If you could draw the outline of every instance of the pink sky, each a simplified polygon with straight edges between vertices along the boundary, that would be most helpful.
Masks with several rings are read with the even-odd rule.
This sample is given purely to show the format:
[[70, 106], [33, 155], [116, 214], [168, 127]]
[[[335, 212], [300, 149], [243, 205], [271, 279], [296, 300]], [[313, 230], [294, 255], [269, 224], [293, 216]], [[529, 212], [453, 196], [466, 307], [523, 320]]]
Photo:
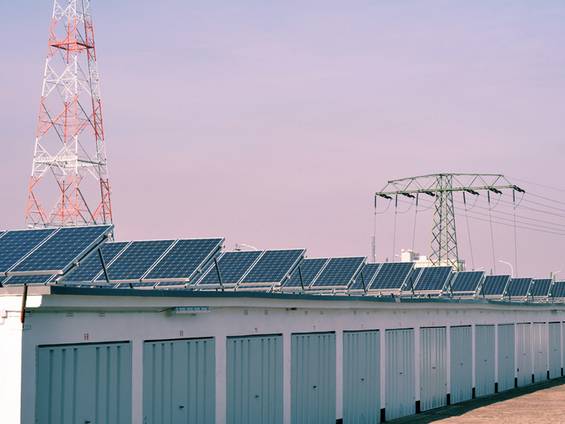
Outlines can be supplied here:
[[[105, 2], [93, 0], [115, 221], [119, 239], [226, 236], [228, 248], [239, 242], [263, 248], [307, 247], [310, 255], [369, 255], [372, 230], [372, 194], [389, 179], [434, 172], [496, 172], [522, 179], [565, 188], [561, 178], [565, 153], [564, 118], [565, 106], [565, 4], [560, 1], [521, 2], [377, 1], [278, 1], [162, 1], [135, 1]], [[0, 36], [5, 40], [0, 70], [2, 167], [0, 183], [2, 205], [1, 228], [22, 228], [27, 181], [31, 167], [33, 142], [51, 1], [24, 0], [0, 3]], [[519, 274], [542, 276], [564, 268], [563, 236], [519, 231]], [[471, 227], [476, 267], [492, 268], [488, 224]], [[390, 215], [378, 221], [378, 259], [391, 256], [392, 236]], [[496, 259], [514, 260], [511, 228], [496, 228]], [[413, 215], [399, 218], [398, 249], [411, 246]], [[421, 217], [415, 249], [429, 254], [429, 221]], [[565, 200], [565, 193], [520, 183], [533, 192]], [[464, 226], [459, 230], [462, 256], [470, 261]], [[554, 221], [565, 225], [565, 218], [553, 217]]]

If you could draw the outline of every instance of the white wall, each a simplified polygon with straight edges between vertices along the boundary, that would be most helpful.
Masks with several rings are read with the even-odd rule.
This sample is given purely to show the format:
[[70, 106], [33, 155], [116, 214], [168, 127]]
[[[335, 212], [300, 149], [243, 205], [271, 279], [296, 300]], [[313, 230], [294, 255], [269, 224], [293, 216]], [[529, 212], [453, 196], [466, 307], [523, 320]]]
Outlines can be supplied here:
[[[259, 334], [283, 334], [283, 339], [287, 344], [293, 332], [343, 331], [347, 330], [380, 329], [395, 328], [414, 328], [449, 325], [514, 323], [512, 322], [563, 320], [565, 313], [561, 307], [540, 306], [498, 305], [479, 303], [439, 303], [429, 302], [407, 303], [354, 301], [266, 299], [256, 298], [218, 298], [110, 296], [88, 296], [48, 295], [32, 307], [33, 313], [27, 318], [27, 328], [24, 334], [22, 359], [23, 371], [22, 397], [28, 405], [22, 409], [22, 423], [33, 423], [35, 400], [35, 358], [37, 345], [93, 342], [132, 341], [133, 375], [133, 423], [142, 423], [142, 349], [144, 340], [186, 338], [215, 336], [217, 346], [224, 346], [220, 351], [221, 357], [217, 358], [217, 389], [216, 410], [218, 423], [225, 422], [226, 410], [225, 385], [220, 383], [225, 378], [224, 343], [227, 336]], [[7, 358], [17, 363], [20, 356], [18, 332], [5, 333], [0, 324], [0, 346], [8, 346]], [[177, 315], [167, 311], [173, 306], [209, 306], [211, 312], [195, 315]], [[19, 368], [16, 364], [9, 372], [11, 402], [18, 393]], [[290, 422], [290, 383], [284, 380], [285, 423]], [[341, 387], [338, 386], [337, 418], [341, 418]], [[285, 359], [284, 379], [289, 379], [289, 361]], [[0, 311], [8, 301], [8, 297], [0, 297]], [[2, 407], [9, 397], [1, 396]], [[15, 419], [3, 423], [19, 422]]]

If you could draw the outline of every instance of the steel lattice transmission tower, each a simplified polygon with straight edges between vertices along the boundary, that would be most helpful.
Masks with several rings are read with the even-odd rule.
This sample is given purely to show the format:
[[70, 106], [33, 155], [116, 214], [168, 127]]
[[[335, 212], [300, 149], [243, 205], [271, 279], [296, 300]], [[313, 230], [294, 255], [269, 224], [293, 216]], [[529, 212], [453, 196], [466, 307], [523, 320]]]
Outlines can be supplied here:
[[26, 224], [31, 227], [54, 226], [70, 226], [112, 222], [112, 213], [105, 147], [99, 75], [97, 68], [93, 26], [89, 0], [55, 0], [49, 33], [48, 50], [44, 71], [39, 116], [36, 132], [34, 156], [25, 216]]
[[375, 201], [379, 197], [391, 200], [402, 196], [417, 200], [419, 195], [426, 195], [434, 198], [434, 213], [433, 217], [431, 251], [430, 260], [434, 266], [451, 266], [455, 269], [460, 269], [460, 263], [458, 250], [454, 202], [454, 193], [460, 192], [476, 196], [485, 191], [490, 198], [490, 193], [502, 194], [503, 190], [510, 190], [524, 194], [524, 190], [508, 181], [502, 174], [473, 174], [451, 173], [440, 173], [406, 178], [389, 181], [383, 189], [375, 194]]

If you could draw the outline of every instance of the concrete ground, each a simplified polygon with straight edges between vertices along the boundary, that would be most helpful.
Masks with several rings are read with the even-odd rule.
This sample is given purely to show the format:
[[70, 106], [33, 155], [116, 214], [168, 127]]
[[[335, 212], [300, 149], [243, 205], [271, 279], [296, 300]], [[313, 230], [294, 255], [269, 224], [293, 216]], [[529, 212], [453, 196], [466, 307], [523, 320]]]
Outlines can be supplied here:
[[418, 415], [390, 421], [395, 424], [450, 423], [474, 424], [491, 423], [510, 423], [514, 424], [531, 423], [565, 423], [565, 378], [561, 378], [552, 381], [514, 390], [507, 392], [431, 411], [427, 411]]

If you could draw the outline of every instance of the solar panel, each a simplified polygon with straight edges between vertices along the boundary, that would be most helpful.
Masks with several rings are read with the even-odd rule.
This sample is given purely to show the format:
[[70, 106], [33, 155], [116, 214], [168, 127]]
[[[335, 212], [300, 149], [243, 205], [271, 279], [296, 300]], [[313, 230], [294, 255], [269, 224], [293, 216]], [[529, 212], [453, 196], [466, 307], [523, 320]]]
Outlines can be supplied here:
[[553, 285], [551, 289], [551, 297], [554, 298], [565, 298], [565, 281], [556, 281]]
[[[140, 280], [152, 266], [171, 246], [175, 240], [159, 240], [157, 241], [136, 241], [131, 243], [107, 269], [110, 281], [117, 281]], [[98, 276], [98, 280], [102, 280], [102, 276]]]
[[9, 285], [40, 284], [46, 284], [52, 281], [56, 278], [57, 274], [49, 274], [45, 275], [39, 274], [33, 275], [15, 275], [8, 277], [4, 282], [3, 280], [3, 285]]
[[413, 263], [409, 262], [395, 262], [390, 263], [383, 263], [370, 286], [370, 290], [400, 290], [405, 283], [412, 272], [413, 268]]
[[[235, 286], [256, 261], [263, 252], [259, 251], [238, 251], [234, 252], [226, 252], [221, 256], [217, 260], [223, 284], [227, 286]], [[220, 282], [215, 264], [214, 263], [197, 283], [198, 286], [220, 286]]]
[[222, 238], [214, 238], [210, 239], [189, 239], [179, 240], [159, 261], [144, 278], [144, 281], [166, 282], [167, 281], [182, 281], [186, 282], [190, 281], [193, 277], [212, 257], [218, 253], [223, 242]]
[[443, 267], [428, 267], [422, 268], [416, 283], [415, 290], [418, 291], [441, 291], [445, 286], [452, 273], [452, 268], [448, 266]]
[[75, 263], [82, 258], [98, 244], [102, 242], [104, 238], [111, 230], [113, 226], [88, 226], [86, 227], [68, 227], [60, 229], [14, 268], [9, 272], [14, 274], [35, 273], [43, 273], [41, 274], [54, 273], [61, 274], [70, 268]]
[[346, 258], [331, 258], [329, 262], [317, 278], [313, 282], [311, 286], [313, 288], [347, 288], [363, 266], [366, 259], [365, 257], [348, 257]]
[[301, 264], [296, 269], [288, 280], [284, 284], [285, 288], [291, 288], [301, 287], [301, 280], [304, 287], [307, 289], [312, 282], [324, 267], [329, 261], [329, 258], [313, 258], [303, 260]]
[[530, 278], [511, 278], [507, 286], [506, 294], [511, 297], [523, 297], [527, 296], [532, 279]]
[[19, 261], [28, 254], [36, 247], [54, 233], [57, 230], [51, 229], [42, 229], [40, 230], [20, 230], [7, 232], [0, 239], [0, 274], [4, 273], [14, 266]]
[[348, 289], [352, 290], [359, 290], [368, 289], [374, 277], [381, 266], [381, 264], [372, 263], [370, 264], [365, 264], [360, 273], [356, 276], [355, 280]]
[[302, 259], [306, 250], [300, 249], [293, 250], [269, 250], [264, 253], [253, 267], [243, 278], [240, 285], [280, 284], [288, 276], [289, 276]]
[[530, 288], [530, 295], [534, 297], [547, 297], [552, 281], [551, 279], [533, 279]]
[[[64, 281], [66, 284], [81, 283], [89, 283], [93, 281], [97, 275], [103, 271], [98, 252], [92, 252], [85, 260], [80, 261], [79, 265], [64, 276]], [[118, 255], [130, 242], [108, 242], [101, 245], [101, 251], [107, 268]]]
[[502, 296], [507, 284], [510, 279], [510, 275], [487, 275], [482, 285], [480, 294], [486, 296]]
[[469, 271], [465, 272], [456, 272], [454, 278], [451, 283], [451, 291], [454, 293], [477, 292], [476, 291], [483, 277], [484, 273], [481, 271]]

